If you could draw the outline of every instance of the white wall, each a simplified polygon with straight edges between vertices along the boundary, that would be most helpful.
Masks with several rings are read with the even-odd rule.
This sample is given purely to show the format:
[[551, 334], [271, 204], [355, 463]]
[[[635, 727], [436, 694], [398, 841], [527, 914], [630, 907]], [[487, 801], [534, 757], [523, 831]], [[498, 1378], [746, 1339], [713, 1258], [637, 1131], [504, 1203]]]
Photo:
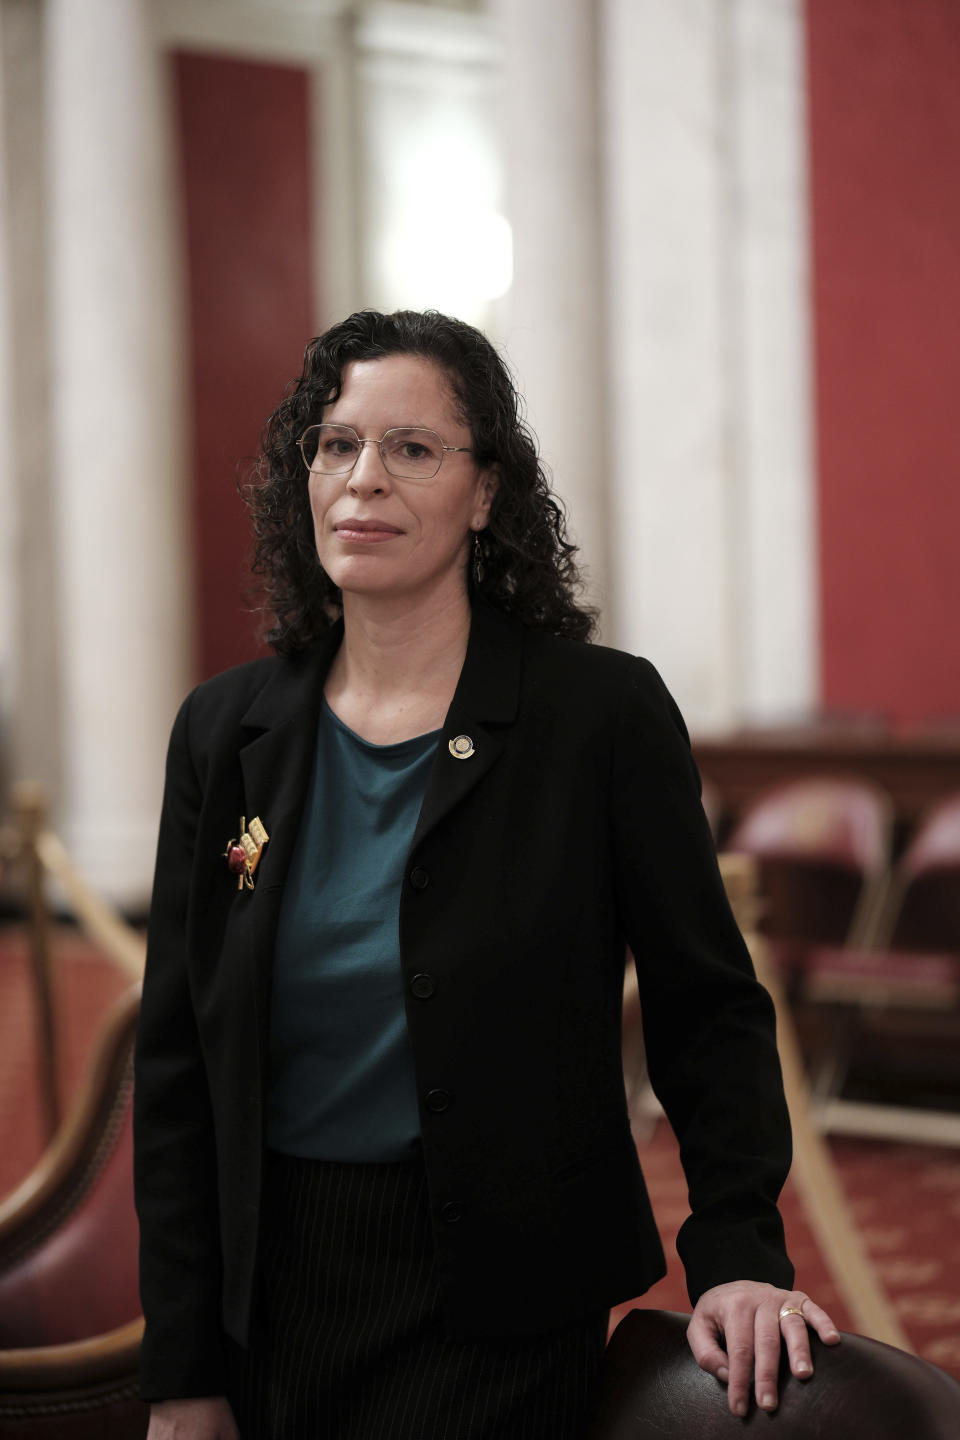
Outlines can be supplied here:
[[608, 558], [609, 440], [603, 235], [603, 136], [598, 105], [598, 40], [594, 7], [577, 0], [530, 0], [523, 5], [497, 0], [493, 7], [503, 72], [500, 136], [516, 259], [514, 284], [501, 309], [502, 336], [555, 487], [567, 507], [570, 533], [578, 545], [590, 584], [589, 597], [609, 620], [612, 595]]

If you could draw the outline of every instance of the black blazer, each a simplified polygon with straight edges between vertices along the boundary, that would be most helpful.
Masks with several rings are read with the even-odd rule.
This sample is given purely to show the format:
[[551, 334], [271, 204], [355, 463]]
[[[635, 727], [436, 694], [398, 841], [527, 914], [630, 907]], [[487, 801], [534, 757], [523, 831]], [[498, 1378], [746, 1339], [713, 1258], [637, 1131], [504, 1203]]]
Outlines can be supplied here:
[[[454, 1335], [542, 1332], [641, 1293], [664, 1273], [664, 1260], [631, 1137], [622, 1078], [620, 1020], [625, 942], [636, 956], [650, 1075], [680, 1141], [693, 1210], [678, 1239], [692, 1300], [714, 1284], [743, 1277], [792, 1284], [776, 1200], [789, 1165], [790, 1143], [769, 998], [757, 982], [723, 892], [682, 719], [653, 666], [626, 654], [519, 628], [485, 605], [477, 605], [463, 670], [442, 732], [409, 857], [400, 905], [400, 943], [408, 1023], [419, 1093], [443, 1089], [451, 1100], [442, 1112], [420, 1106], [445, 1320]], [[144, 1314], [143, 1386], [148, 1399], [222, 1392], [225, 1334], [244, 1344], [254, 1303], [272, 957], [280, 900], [310, 775], [323, 682], [340, 637], [339, 628], [307, 655], [241, 665], [196, 688], [179, 711], [169, 750], [137, 1054], [135, 1166]], [[253, 892], [239, 891], [222, 853], [244, 817], [256, 814], [270, 833]], [[455, 759], [447, 742], [469, 735], [474, 754]]]

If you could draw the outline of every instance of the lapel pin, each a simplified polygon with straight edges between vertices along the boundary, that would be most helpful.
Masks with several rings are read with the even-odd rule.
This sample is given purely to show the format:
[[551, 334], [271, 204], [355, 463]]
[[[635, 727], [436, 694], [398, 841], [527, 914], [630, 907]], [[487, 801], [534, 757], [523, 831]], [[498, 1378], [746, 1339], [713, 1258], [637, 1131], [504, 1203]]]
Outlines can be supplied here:
[[238, 876], [238, 890], [254, 888], [253, 876], [260, 861], [263, 849], [270, 837], [259, 817], [252, 817], [248, 828], [244, 816], [241, 816], [239, 840], [231, 838], [223, 855], [227, 860], [230, 873]]
[[462, 734], [455, 737], [448, 742], [448, 750], [455, 759], [465, 760], [475, 755], [475, 749], [471, 736]]

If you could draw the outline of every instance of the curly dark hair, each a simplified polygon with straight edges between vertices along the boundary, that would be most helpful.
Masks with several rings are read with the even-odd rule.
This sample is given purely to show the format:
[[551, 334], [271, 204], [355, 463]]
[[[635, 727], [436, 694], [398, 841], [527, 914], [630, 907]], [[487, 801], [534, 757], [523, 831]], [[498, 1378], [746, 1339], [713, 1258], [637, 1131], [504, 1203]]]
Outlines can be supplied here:
[[303, 650], [342, 614], [341, 594], [321, 566], [317, 556], [306, 479], [297, 439], [340, 396], [345, 368], [350, 362], [406, 353], [431, 360], [445, 373], [463, 420], [470, 428], [474, 455], [481, 466], [496, 465], [499, 479], [486, 530], [481, 533], [482, 583], [469, 576], [470, 589], [525, 625], [588, 641], [596, 628], [596, 612], [578, 600], [583, 584], [575, 558], [577, 547], [567, 539], [564, 509], [550, 489], [532, 434], [520, 414], [521, 402], [506, 366], [489, 340], [474, 327], [435, 311], [382, 313], [364, 309], [307, 343], [302, 372], [264, 426], [254, 481], [244, 491], [254, 530], [253, 572], [261, 578], [262, 598], [274, 621], [264, 637], [277, 653], [287, 655]]

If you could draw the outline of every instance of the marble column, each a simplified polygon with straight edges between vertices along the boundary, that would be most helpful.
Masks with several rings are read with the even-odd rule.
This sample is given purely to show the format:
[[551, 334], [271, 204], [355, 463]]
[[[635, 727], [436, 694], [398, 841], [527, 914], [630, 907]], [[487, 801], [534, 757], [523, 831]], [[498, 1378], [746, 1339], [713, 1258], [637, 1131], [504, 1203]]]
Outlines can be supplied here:
[[508, 215], [513, 228], [514, 280], [505, 304], [501, 333], [543, 455], [552, 470], [556, 490], [567, 504], [571, 528], [590, 576], [592, 596], [607, 608], [607, 426], [602, 221], [602, 149], [598, 110], [597, 7], [586, 0], [496, 0], [492, 7], [500, 41], [503, 74], [502, 131]]
[[61, 829], [75, 858], [94, 885], [122, 904], [137, 906], [146, 898], [153, 859], [165, 744], [176, 705], [187, 687], [190, 558], [186, 541], [178, 333], [180, 306], [160, 52], [151, 33], [148, 0], [47, 0], [47, 90], [52, 352], [52, 445], [64, 712]]
[[694, 725], [731, 718], [739, 686], [727, 486], [729, 437], [723, 358], [722, 266], [723, 262], [722, 159], [725, 141], [718, 69], [720, 18], [716, 0], [687, 0], [668, 6], [645, 0], [608, 0], [604, 41], [605, 117], [609, 148], [607, 199], [612, 422], [613, 593], [616, 643], [647, 654], [659, 667]]
[[663, 670], [692, 724], [701, 731], [752, 718], [774, 719], [810, 704], [815, 684], [810, 462], [800, 19], [799, 0], [609, 0], [604, 10], [604, 118], [608, 142], [607, 203], [612, 420], [613, 602], [616, 643], [648, 654]]
[[751, 722], [772, 722], [807, 715], [819, 701], [818, 606], [812, 336], [807, 171], [803, 0], [738, 0], [731, 13], [728, 42], [732, 132], [730, 194], [731, 263], [727, 286], [730, 331], [735, 338], [730, 374], [737, 481], [734, 564], [740, 577], [739, 626], [741, 648], [739, 714]]

